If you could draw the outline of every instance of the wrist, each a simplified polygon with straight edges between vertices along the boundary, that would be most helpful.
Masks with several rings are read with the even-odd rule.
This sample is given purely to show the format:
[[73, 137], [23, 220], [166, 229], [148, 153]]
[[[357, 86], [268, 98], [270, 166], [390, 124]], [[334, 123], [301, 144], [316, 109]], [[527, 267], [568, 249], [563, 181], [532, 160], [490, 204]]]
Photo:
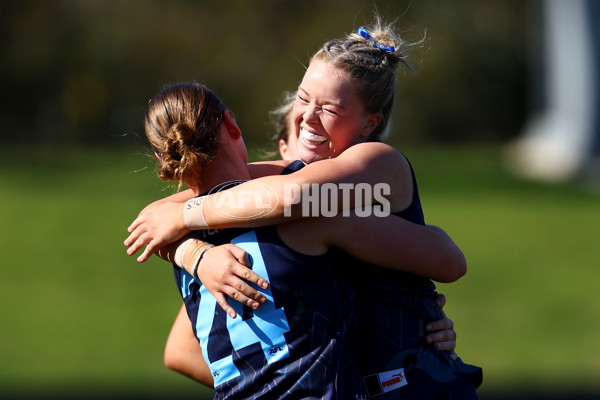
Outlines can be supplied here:
[[183, 220], [186, 227], [191, 230], [203, 229], [208, 227], [205, 217], [204, 212], [204, 202], [205, 196], [200, 196], [189, 200], [185, 203], [183, 213]]
[[189, 238], [179, 244], [175, 251], [173, 262], [175, 264], [180, 268], [184, 268], [185, 262], [184, 263], [186, 253], [188, 249], [188, 247], [193, 243], [197, 241], [193, 238]]
[[190, 271], [189, 271], [193, 278], [200, 280], [198, 274], [198, 269], [204, 255], [207, 250], [215, 246], [211, 244], [209, 244], [202, 248], [202, 249], [191, 267]]

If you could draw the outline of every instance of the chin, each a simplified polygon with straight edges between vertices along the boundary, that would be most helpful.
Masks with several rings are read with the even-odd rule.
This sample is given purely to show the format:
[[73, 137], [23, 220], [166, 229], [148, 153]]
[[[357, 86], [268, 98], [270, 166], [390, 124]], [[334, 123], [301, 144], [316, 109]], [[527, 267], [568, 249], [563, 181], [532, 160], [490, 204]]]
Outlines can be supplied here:
[[326, 159], [330, 157], [330, 152], [328, 148], [313, 149], [309, 149], [303, 146], [298, 152], [301, 159], [306, 162], [312, 162]]
[[328, 158], [321, 155], [313, 154], [309, 154], [311, 155], [306, 155], [301, 157], [302, 161], [303, 161], [306, 163], [310, 163], [326, 159]]

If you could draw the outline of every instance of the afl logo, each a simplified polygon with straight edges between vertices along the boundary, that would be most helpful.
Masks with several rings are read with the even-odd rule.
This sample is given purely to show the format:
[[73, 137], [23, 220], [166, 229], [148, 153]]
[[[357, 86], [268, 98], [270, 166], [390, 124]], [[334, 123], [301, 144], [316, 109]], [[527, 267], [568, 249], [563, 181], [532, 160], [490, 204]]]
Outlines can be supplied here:
[[220, 376], [220, 372], [218, 370], [214, 370], [213, 369], [212, 374], [214, 378], [218, 378]]
[[[212, 190], [207, 194], [222, 193], [218, 200], [213, 200], [205, 201], [205, 205], [217, 214], [225, 216], [232, 219], [249, 220], [260, 218], [271, 213], [278, 203], [277, 193], [270, 187], [262, 183], [258, 183], [251, 181], [231, 181]], [[256, 212], [252, 215], [241, 217], [234, 215], [236, 209], [243, 209], [247, 205], [255, 208]], [[247, 189], [243, 190], [238, 190], [235, 194], [231, 191], [225, 190], [244, 182]]]
[[272, 346], [268, 351], [268, 353], [269, 355], [273, 355], [279, 352], [284, 350], [284, 345], [275, 345], [277, 346]]

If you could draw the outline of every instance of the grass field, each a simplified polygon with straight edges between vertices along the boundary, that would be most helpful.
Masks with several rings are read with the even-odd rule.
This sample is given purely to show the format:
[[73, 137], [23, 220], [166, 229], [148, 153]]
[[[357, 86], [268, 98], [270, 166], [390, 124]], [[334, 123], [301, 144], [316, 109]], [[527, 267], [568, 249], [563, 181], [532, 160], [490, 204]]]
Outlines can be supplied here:
[[[4, 154], [0, 162], [0, 220], [2, 224], [2, 278], [0, 282], [0, 397], [121, 397], [138, 398], [177, 397], [210, 398], [211, 392], [166, 369], [162, 363], [163, 344], [180, 303], [169, 266], [155, 259], [141, 265], [125, 254], [126, 227], [145, 203], [171, 193], [153, 174], [153, 160], [134, 149], [30, 148], [3, 146]], [[499, 147], [418, 147], [406, 151], [416, 170], [427, 221], [444, 228], [464, 250], [470, 266], [467, 275], [455, 284], [437, 286], [448, 298], [447, 314], [454, 320], [459, 338], [457, 351], [465, 361], [483, 366], [485, 380], [481, 393], [482, 399], [520, 390], [544, 391], [548, 393], [573, 392], [576, 387], [600, 394], [600, 318], [598, 229], [600, 225], [600, 193], [573, 185], [543, 185], [519, 180], [505, 173]]]

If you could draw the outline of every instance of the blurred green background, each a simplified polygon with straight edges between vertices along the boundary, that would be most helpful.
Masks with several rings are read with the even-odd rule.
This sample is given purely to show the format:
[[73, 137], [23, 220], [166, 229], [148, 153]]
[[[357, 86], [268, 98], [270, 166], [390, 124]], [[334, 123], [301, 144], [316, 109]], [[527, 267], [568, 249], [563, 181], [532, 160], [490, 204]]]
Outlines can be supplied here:
[[142, 119], [147, 102], [164, 84], [188, 80], [200, 81], [216, 91], [236, 113], [254, 160], [273, 148], [267, 112], [278, 104], [282, 91], [296, 88], [309, 56], [326, 40], [343, 35], [370, 21], [374, 8], [403, 27], [409, 39], [419, 40], [426, 31], [426, 46], [412, 55], [418, 73], [401, 75], [390, 143], [405, 151], [416, 170], [427, 220], [444, 228], [464, 250], [469, 263], [469, 273], [457, 283], [438, 287], [448, 297], [447, 314], [454, 320], [459, 338], [457, 350], [464, 360], [485, 368], [481, 399], [517, 398], [568, 398], [600, 396], [599, 320], [600, 310], [597, 236], [600, 214], [598, 183], [574, 181], [551, 184], [525, 180], [507, 172], [505, 149], [520, 133], [533, 104], [529, 89], [534, 79], [529, 64], [532, 31], [538, 27], [535, 1], [302, 1], [264, 0], [228, 2], [188, 1], [61, 1], [0, 1], [0, 62], [1, 113], [0, 204], [2, 271], [0, 282], [0, 398], [211, 398], [211, 392], [162, 366], [162, 351], [180, 302], [170, 267], [154, 258], [141, 266], [125, 254], [126, 227], [145, 204], [174, 191], [156, 178], [143, 134]]

